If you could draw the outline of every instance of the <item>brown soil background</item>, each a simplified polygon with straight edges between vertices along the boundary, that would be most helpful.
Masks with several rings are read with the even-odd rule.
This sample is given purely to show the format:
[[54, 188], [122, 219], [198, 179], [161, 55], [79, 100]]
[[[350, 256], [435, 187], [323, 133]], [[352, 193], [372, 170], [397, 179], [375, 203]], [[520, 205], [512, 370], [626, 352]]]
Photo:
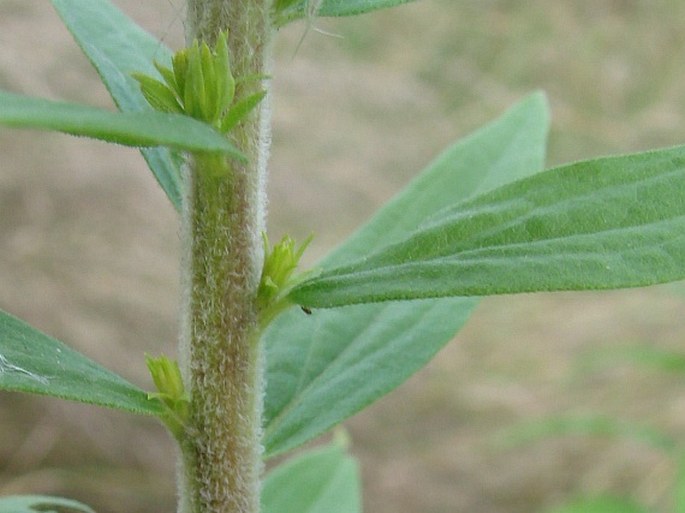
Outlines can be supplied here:
[[[317, 20], [315, 26], [340, 38], [311, 31], [296, 52], [305, 25], [294, 24], [277, 37], [274, 79], [274, 145], [270, 175], [270, 229], [275, 236], [317, 234], [308, 258], [313, 262], [352, 230], [422, 168], [445, 145], [491, 119], [534, 88], [548, 91], [553, 114], [549, 164], [592, 156], [681, 143], [685, 137], [685, 66], [685, 3], [675, 0], [481, 1], [425, 0], [397, 9], [349, 20]], [[495, 443], [503, 431], [524, 421], [565, 413], [586, 414], [597, 412], [654, 427], [678, 438], [685, 428], [683, 377], [615, 361], [591, 372], [578, 371], [588, 355], [637, 344], [676, 349], [682, 346], [685, 318], [681, 288], [663, 287], [603, 293], [549, 294], [501, 297], [485, 300], [466, 328], [431, 364], [402, 387], [345, 424], [362, 465], [366, 511], [377, 513], [519, 513], [541, 511], [575, 494], [609, 492], [633, 496], [658, 511], [671, 511], [674, 465], [669, 457], [636, 442], [596, 437], [555, 437], [524, 447], [505, 448]], [[136, 151], [55, 134], [0, 130], [0, 308], [12, 312], [145, 387], [150, 387], [142, 354], [174, 351], [178, 286], [178, 225], [176, 216]], [[103, 512], [160, 513], [174, 510], [173, 445], [153, 421], [50, 399], [0, 394], [0, 494], [43, 493], [75, 497]], [[110, 106], [103, 87], [46, 1], [0, 0], [0, 88], [31, 94]], [[173, 48], [181, 44], [181, 0], [118, 0], [117, 5]]]

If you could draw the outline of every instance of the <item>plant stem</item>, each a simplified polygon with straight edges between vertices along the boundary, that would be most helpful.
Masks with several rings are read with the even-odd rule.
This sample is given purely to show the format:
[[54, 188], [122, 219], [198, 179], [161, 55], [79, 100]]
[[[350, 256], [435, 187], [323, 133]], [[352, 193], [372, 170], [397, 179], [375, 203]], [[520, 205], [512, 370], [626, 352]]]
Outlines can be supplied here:
[[[197, 155], [187, 168], [188, 195], [184, 213], [183, 307], [179, 359], [191, 401], [191, 419], [181, 443], [182, 456], [179, 473], [180, 513], [258, 513], [261, 464], [261, 421], [263, 389], [263, 368], [258, 337], [255, 299], [263, 260], [261, 234], [264, 230], [265, 172], [269, 138], [268, 97], [250, 116], [231, 131], [232, 139], [248, 158], [247, 164], [210, 155]], [[197, 39], [213, 45], [220, 31], [227, 30], [232, 71], [235, 77], [254, 77], [238, 84], [236, 94], [240, 97], [266, 85], [253, 78], [268, 73], [270, 39], [269, 4], [268, 0], [188, 0], [187, 40]]]

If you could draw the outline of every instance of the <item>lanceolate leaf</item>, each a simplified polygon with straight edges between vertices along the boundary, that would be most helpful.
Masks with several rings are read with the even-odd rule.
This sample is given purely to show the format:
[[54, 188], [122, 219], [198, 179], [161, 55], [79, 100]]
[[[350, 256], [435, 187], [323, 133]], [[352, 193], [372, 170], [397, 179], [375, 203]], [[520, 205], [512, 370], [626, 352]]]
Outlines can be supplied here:
[[0, 311], [0, 390], [40, 394], [127, 411], [138, 414], [159, 415], [163, 413], [160, 401], [148, 400], [146, 392], [129, 383], [121, 377], [100, 366], [88, 358], [5, 312]]
[[[140, 91], [139, 84], [130, 76], [134, 72], [154, 76], [158, 73], [152, 63], [157, 61], [164, 65], [169, 65], [171, 57], [171, 51], [154, 37], [139, 27], [108, 0], [52, 0], [53, 5], [78, 44], [96, 69], [119, 109], [124, 112], [150, 111], [150, 109]], [[178, 211], [180, 210], [183, 196], [183, 189], [180, 168], [181, 161], [180, 156], [167, 148], [158, 147], [140, 149], [156, 178]]]
[[[267, 391], [265, 409], [265, 442], [267, 456], [280, 453], [307, 441], [350, 416], [399, 385], [431, 359], [435, 353], [449, 341], [465, 322], [477, 302], [473, 299], [451, 298], [431, 301], [393, 302], [334, 310], [315, 310], [308, 316], [299, 310], [290, 310], [276, 320], [264, 335], [267, 351]], [[401, 193], [384, 207], [371, 221], [323, 262], [324, 267], [355, 259], [373, 250], [402, 239], [437, 211], [465, 198], [543, 169], [548, 121], [546, 103], [542, 94], [535, 94], [513, 109], [499, 120], [453, 146], [439, 157]]]
[[382, 248], [350, 264], [327, 268], [318, 276], [296, 287], [290, 295], [293, 300], [308, 307], [330, 307], [377, 301], [560, 290], [607, 289], [651, 285], [685, 278], [685, 146], [627, 156], [597, 159], [553, 169], [466, 201], [439, 214], [402, 241]]
[[[377, 10], [397, 6], [414, 0], [293, 0], [282, 0], [275, 3], [277, 10], [277, 23], [281, 25], [293, 20], [309, 16], [339, 17], [357, 15]], [[278, 9], [279, 5], [283, 8]]]
[[186, 116], [149, 111], [122, 113], [82, 105], [28, 97], [0, 91], [0, 123], [11, 127], [53, 130], [79, 136], [84, 136], [124, 145], [138, 147], [163, 145], [185, 150], [227, 153], [236, 158], [243, 158], [242, 154], [226, 139], [210, 126]]
[[361, 503], [358, 468], [355, 460], [347, 454], [343, 446], [335, 444], [311, 451], [298, 456], [277, 467], [266, 476], [262, 492], [262, 513], [361, 513]]
[[34, 495], [26, 495], [24, 496], [10, 496], [0, 497], [0, 513], [96, 513], [89, 507], [76, 501], [57, 497]]

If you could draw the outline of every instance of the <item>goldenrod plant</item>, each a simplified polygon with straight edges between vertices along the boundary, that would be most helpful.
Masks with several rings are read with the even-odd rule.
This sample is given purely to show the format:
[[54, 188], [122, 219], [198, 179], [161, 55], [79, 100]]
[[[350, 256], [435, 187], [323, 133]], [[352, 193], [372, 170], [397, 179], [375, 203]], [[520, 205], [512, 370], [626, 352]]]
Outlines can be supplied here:
[[[491, 123], [448, 148], [366, 224], [310, 270], [296, 269], [305, 247], [287, 237], [273, 247], [266, 236], [266, 182], [270, 135], [271, 46], [278, 28], [299, 19], [357, 15], [402, 4], [409, 0], [187, 0], [186, 16], [187, 46], [173, 54], [107, 0], [50, 0], [109, 91], [118, 111], [0, 92], [0, 125], [58, 131], [141, 148], [144, 159], [179, 214], [182, 237], [182, 303], [177, 363], [166, 357], [147, 357], [156, 390], [146, 391], [10, 314], [0, 312], [0, 390], [52, 396], [159, 418], [168, 428], [179, 446], [179, 513], [353, 513], [361, 510], [358, 469], [342, 435], [325, 447], [295, 455], [265, 475], [263, 460], [290, 452], [333, 428], [399, 385], [431, 359], [465, 323], [481, 296], [541, 291], [634, 287], [685, 279], [685, 147], [584, 161], [544, 170], [549, 112], [544, 94], [536, 91]], [[0, 498], [0, 513], [25, 513], [63, 508], [90, 512], [89, 507], [59, 498], [29, 496]]]

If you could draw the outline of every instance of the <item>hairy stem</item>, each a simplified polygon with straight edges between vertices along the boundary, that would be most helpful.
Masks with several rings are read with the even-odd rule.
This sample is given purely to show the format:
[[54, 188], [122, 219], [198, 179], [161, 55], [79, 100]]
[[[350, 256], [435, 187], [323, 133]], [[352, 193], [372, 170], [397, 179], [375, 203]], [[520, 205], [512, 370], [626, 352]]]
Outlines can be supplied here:
[[[264, 229], [264, 181], [269, 140], [268, 97], [254, 112], [231, 131], [230, 136], [248, 158], [246, 164], [216, 156], [197, 155], [187, 168], [188, 195], [184, 211], [183, 316], [179, 359], [191, 400], [191, 419], [181, 443], [182, 451], [179, 479], [181, 513], [257, 513], [259, 509], [259, 486], [262, 467], [261, 458], [262, 362], [258, 337], [255, 299], [263, 260], [261, 234]], [[267, 85], [257, 78], [268, 73], [269, 28], [269, 0], [188, 0], [187, 39], [205, 41], [212, 45], [221, 30], [227, 30], [233, 75], [240, 81], [236, 93], [239, 98]], [[253, 77], [244, 82], [239, 77]]]

